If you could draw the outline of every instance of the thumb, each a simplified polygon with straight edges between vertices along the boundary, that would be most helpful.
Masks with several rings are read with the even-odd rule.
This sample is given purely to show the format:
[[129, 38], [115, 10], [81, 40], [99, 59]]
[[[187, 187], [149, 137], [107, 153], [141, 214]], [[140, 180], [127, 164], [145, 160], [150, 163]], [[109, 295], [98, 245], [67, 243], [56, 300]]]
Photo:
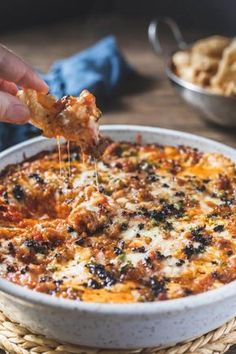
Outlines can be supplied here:
[[18, 124], [21, 124], [26, 123], [29, 118], [29, 111], [26, 105], [23, 104], [17, 97], [13, 96], [8, 93], [4, 92], [0, 92], [0, 121]]

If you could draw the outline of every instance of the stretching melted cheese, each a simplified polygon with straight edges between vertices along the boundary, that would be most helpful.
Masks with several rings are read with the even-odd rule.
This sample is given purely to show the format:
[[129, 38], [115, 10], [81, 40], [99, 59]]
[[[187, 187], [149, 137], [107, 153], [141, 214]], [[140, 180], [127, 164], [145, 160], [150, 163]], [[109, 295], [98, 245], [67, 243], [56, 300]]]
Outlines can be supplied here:
[[7, 167], [2, 173], [0, 181], [0, 276], [23, 286], [60, 297], [84, 301], [107, 302], [140, 302], [172, 299], [202, 292], [215, 288], [236, 279], [236, 268], [235, 165], [227, 158], [217, 153], [202, 153], [194, 149], [182, 146], [176, 147], [111, 142], [98, 162], [96, 172], [93, 162], [88, 159], [84, 162], [77, 147], [72, 147], [70, 158], [68, 159], [66, 145], [61, 150], [62, 170], [61, 175], [57, 152], [48, 152], [42, 153], [21, 164]]

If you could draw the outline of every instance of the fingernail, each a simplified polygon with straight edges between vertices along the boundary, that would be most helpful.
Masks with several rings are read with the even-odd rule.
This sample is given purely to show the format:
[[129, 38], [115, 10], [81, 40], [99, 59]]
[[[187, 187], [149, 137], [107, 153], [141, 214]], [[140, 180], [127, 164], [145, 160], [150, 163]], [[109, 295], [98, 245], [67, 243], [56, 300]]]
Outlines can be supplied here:
[[38, 91], [44, 93], [48, 93], [49, 89], [49, 86], [47, 84], [39, 74], [39, 76], [35, 73], [34, 72], [35, 76], [35, 83], [37, 87], [31, 87], [34, 88]]
[[19, 123], [25, 123], [28, 119], [30, 114], [29, 110], [26, 105], [20, 104], [13, 104], [9, 106], [6, 113], [6, 118], [10, 121], [8, 122]]

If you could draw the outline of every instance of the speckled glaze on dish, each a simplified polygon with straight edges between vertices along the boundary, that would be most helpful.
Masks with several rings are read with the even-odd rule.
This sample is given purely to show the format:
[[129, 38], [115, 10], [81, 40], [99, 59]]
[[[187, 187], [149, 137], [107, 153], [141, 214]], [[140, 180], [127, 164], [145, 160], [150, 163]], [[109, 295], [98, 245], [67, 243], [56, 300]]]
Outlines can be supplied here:
[[[236, 285], [235, 281], [218, 289], [180, 299], [149, 303], [117, 304], [89, 303], [60, 299], [48, 295], [35, 292], [11, 283], [0, 278], [0, 309], [9, 317], [26, 326], [33, 331], [63, 341], [87, 346], [105, 348], [123, 349], [146, 347], [168, 346], [178, 342], [194, 338], [218, 327], [236, 315]], [[192, 146], [208, 152], [221, 152], [236, 162], [236, 151], [222, 144], [193, 135], [175, 131], [149, 127], [139, 126], [111, 125], [102, 127], [103, 133], [116, 140], [134, 141], [137, 133], [141, 133], [144, 143], [155, 143], [175, 145], [183, 144]], [[36, 138], [7, 150], [0, 154], [0, 169], [11, 163], [16, 163], [41, 151], [53, 149], [56, 145], [55, 141], [42, 138]]]

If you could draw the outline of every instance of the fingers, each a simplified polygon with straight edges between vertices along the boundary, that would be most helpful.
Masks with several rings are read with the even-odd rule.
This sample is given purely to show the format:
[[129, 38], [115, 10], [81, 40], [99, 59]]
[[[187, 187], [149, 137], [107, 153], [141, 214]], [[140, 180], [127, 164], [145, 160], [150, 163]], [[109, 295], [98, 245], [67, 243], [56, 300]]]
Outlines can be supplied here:
[[31, 88], [36, 90], [40, 92], [48, 93], [48, 87], [46, 83], [39, 77], [29, 65], [25, 63], [22, 59], [5, 47], [1, 45], [0, 48], [0, 77], [5, 80], [11, 81], [20, 86], [26, 88]]
[[18, 90], [16, 84], [13, 83], [5, 80], [1, 80], [0, 78], [0, 90], [6, 92], [7, 92], [13, 95], [17, 95], [16, 94]]
[[25, 105], [15, 96], [17, 92], [17, 85], [26, 88], [31, 88], [36, 90], [40, 92], [48, 93], [48, 87], [44, 81], [39, 78], [39, 77], [28, 64], [27, 64], [19, 57], [3, 46], [0, 45], [0, 90], [0, 121], [19, 124], [27, 122], [29, 118], [29, 111], [26, 105]]
[[12, 123], [21, 124], [26, 123], [29, 117], [29, 111], [27, 107], [27, 106], [20, 102], [20, 100], [16, 97], [11, 95], [11, 94], [4, 92], [0, 92], [0, 121], [2, 121]]

